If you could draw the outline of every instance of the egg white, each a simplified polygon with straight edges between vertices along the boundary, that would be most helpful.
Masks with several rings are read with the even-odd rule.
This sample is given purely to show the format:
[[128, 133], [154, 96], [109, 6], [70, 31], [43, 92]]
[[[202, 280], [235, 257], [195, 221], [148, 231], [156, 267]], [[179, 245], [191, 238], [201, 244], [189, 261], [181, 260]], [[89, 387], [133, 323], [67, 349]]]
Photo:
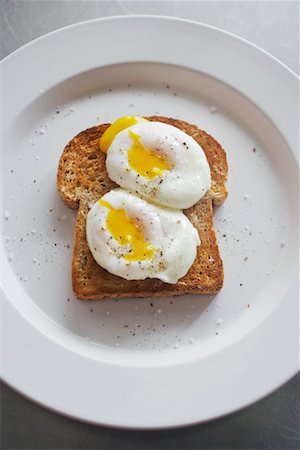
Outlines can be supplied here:
[[130, 245], [122, 245], [112, 237], [106, 226], [106, 222], [109, 209], [97, 202], [93, 206], [87, 216], [86, 232], [88, 245], [94, 258], [99, 265], [111, 273], [128, 280], [142, 280], [148, 278], [157, 278], [167, 283], [174, 284], [188, 272], [195, 259], [200, 239], [197, 231], [185, 215], [180, 211], [176, 211], [154, 205], [122, 189], [114, 189], [103, 196], [102, 199], [109, 203], [114, 209], [124, 209], [128, 217], [135, 221], [139, 218], [138, 224], [142, 230], [144, 237], [155, 249], [152, 259], [137, 261], [127, 261], [121, 256], [130, 251]]
[[[177, 209], [185, 209], [191, 207], [200, 200], [211, 186], [211, 178], [209, 165], [204, 152], [200, 145], [190, 136], [173, 126], [159, 122], [143, 121], [125, 129], [116, 135], [108, 149], [106, 163], [107, 171], [110, 178], [122, 187], [135, 192], [144, 198], [164, 206]], [[165, 170], [162, 175], [149, 179], [139, 174], [129, 165], [128, 152], [134, 143], [128, 133], [129, 129], [140, 136], [140, 141], [143, 147], [160, 155], [172, 165], [171, 170]]]

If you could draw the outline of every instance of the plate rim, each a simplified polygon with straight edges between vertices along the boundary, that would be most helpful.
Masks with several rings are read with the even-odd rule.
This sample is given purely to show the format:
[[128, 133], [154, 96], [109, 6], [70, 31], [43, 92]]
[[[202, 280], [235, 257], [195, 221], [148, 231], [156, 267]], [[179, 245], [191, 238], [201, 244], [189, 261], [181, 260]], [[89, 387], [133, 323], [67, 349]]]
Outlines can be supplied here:
[[0, 60], [0, 65], [7, 62], [11, 58], [15, 56], [20, 52], [24, 51], [28, 47], [35, 44], [39, 41], [46, 39], [50, 36], [66, 31], [73, 28], [99, 22], [119, 20], [138, 19], [145, 19], [149, 20], [154, 19], [165, 19], [168, 21], [174, 21], [192, 24], [198, 26], [216, 31], [231, 37], [231, 38], [236, 39], [254, 48], [268, 57], [280, 65], [299, 81], [300, 81], [300, 76], [287, 65], [278, 58], [258, 45], [232, 32], [223, 29], [219, 27], [195, 20], [166, 15], [152, 14], [135, 14], [121, 15], [114, 15], [89, 19], [77, 22], [58, 28], [31, 40], [20, 47], [19, 47]]

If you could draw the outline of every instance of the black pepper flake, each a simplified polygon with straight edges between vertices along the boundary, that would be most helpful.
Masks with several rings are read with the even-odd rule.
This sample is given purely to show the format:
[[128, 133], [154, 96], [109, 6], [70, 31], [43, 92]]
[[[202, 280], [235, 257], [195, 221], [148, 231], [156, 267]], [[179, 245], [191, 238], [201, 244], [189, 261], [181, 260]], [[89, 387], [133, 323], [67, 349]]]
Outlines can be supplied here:
[[14, 171], [15, 170], [11, 169], [10, 172], [13, 173]]
[[150, 306], [153, 307], [153, 303], [150, 303]]
[[70, 300], [70, 298], [67, 298], [68, 303]]
[[35, 180], [34, 178], [33, 183], [36, 183], [36, 179]]
[[170, 87], [170, 85], [167, 84], [166, 87], [168, 90]]
[[69, 250], [70, 246], [68, 243], [66, 246]]
[[244, 286], [242, 285], [244, 284], [240, 283], [240, 287]]
[[224, 239], [226, 236], [226, 234], [223, 234]]
[[255, 153], [256, 152], [256, 148], [255, 147], [251, 150]]
[[247, 308], [250, 308], [250, 304], [247, 304]]
[[90, 309], [91, 314], [93, 311], [93, 309]]
[[57, 109], [56, 114], [60, 114], [60, 111], [58, 110]]

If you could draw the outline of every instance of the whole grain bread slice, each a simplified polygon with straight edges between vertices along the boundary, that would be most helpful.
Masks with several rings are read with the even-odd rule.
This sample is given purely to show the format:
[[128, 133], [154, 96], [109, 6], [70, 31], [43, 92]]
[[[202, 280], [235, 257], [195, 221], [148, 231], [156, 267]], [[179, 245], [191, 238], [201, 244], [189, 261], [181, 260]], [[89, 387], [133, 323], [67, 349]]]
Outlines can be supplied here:
[[158, 116], [150, 116], [147, 120], [164, 122], [177, 127], [193, 137], [202, 146], [211, 169], [212, 187], [198, 203], [184, 212], [198, 231], [202, 243], [198, 248], [196, 258], [188, 273], [174, 285], [164, 283], [158, 279], [134, 280], [129, 281], [111, 274], [97, 264], [88, 247], [86, 237], [86, 216], [91, 206], [107, 192], [117, 186], [107, 175], [105, 163], [105, 154], [99, 150], [99, 138], [110, 124], [104, 124], [90, 128], [78, 134], [66, 145], [59, 162], [57, 180], [58, 190], [66, 204], [72, 208], [79, 208], [75, 228], [73, 258], [72, 263], [72, 280], [74, 292], [78, 298], [87, 300], [109, 298], [161, 296], [169, 296], [187, 294], [211, 294], [220, 290], [223, 284], [223, 266], [213, 228], [213, 204], [218, 205], [224, 201], [227, 195], [226, 182], [228, 169], [225, 151], [215, 139], [196, 126], [180, 120]]

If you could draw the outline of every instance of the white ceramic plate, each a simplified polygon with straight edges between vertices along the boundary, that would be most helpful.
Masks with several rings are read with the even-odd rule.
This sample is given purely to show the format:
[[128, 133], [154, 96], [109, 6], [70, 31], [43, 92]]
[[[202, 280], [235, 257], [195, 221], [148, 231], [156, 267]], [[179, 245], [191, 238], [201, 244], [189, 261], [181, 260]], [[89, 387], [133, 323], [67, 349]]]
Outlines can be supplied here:
[[[234, 411], [259, 399], [281, 385], [296, 373], [298, 366], [297, 232], [298, 228], [297, 103], [298, 79], [291, 71], [265, 52], [234, 36], [201, 24], [163, 17], [129, 16], [102, 19], [78, 24], [47, 35], [18, 50], [2, 62], [3, 181], [2, 314], [2, 377], [8, 384], [39, 403], [67, 415], [95, 423], [126, 427], [147, 428], [175, 426], [203, 421]], [[127, 114], [149, 115], [156, 114], [178, 117], [197, 124], [215, 137], [226, 148], [230, 168], [228, 181], [229, 197], [215, 212], [215, 225], [225, 268], [225, 285], [217, 296], [187, 296], [175, 298], [88, 302], [77, 301], [72, 293], [70, 271], [73, 231], [76, 213], [65, 206], [56, 192], [56, 171], [59, 157], [65, 144], [78, 132], [98, 123], [110, 121]]]

